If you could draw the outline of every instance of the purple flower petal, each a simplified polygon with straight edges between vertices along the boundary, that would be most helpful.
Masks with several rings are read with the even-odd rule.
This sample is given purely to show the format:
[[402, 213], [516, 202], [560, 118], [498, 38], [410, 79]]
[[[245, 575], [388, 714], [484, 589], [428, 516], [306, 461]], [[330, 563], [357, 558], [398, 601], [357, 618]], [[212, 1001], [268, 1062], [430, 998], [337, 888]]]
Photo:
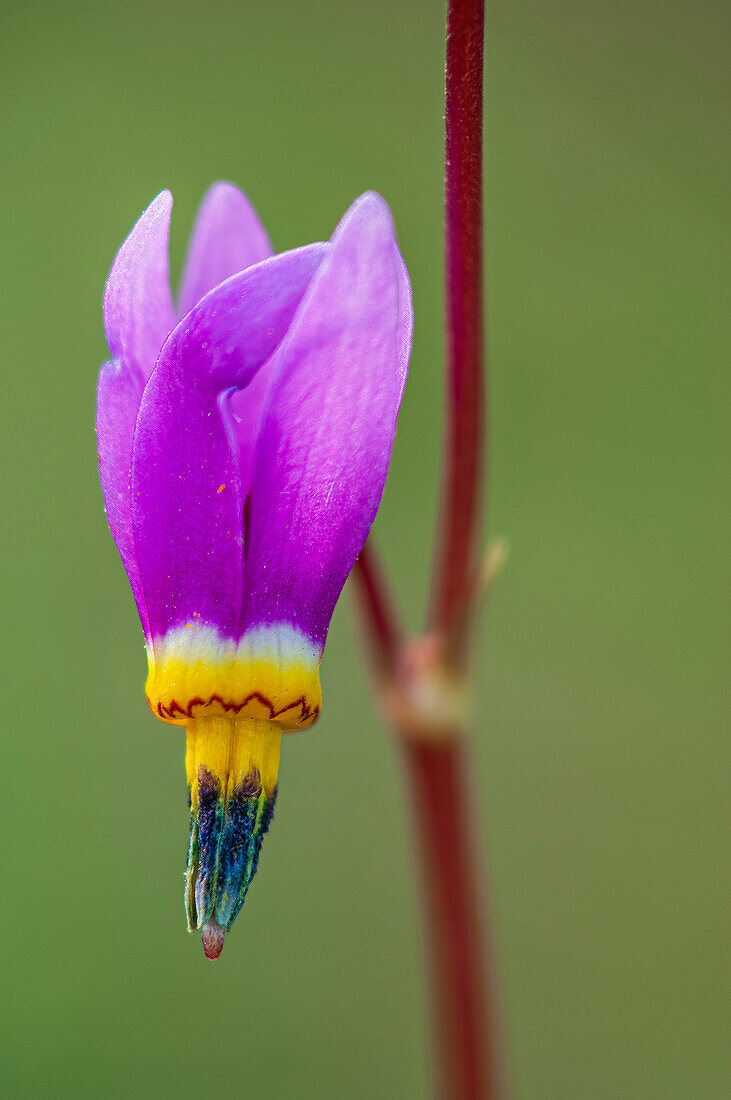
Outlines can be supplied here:
[[232, 391], [247, 384], [256, 370], [268, 359], [284, 336], [307, 287], [330, 246], [317, 243], [267, 260], [218, 285], [183, 318], [168, 340], [143, 395], [134, 440], [132, 471], [132, 504], [136, 549], [153, 638], [159, 638], [172, 628], [190, 622], [203, 626], [215, 626], [221, 634], [238, 639], [244, 568], [244, 500], [229, 402]]
[[104, 321], [107, 340], [113, 360], [124, 370], [138, 371], [145, 381], [151, 373], [162, 345], [176, 323], [169, 282], [168, 243], [172, 196], [169, 191], [162, 191], [140, 217], [118, 252], [106, 284], [104, 299]]
[[105, 288], [104, 313], [106, 334], [113, 360], [102, 365], [98, 381], [96, 425], [101, 484], [110, 528], [127, 573], [146, 633], [148, 628], [132, 530], [130, 489], [130, 472], [134, 429], [144, 384], [152, 370], [160, 350], [175, 322], [168, 277], [168, 240], [172, 198], [170, 191], [163, 191], [146, 209], [117, 253]]
[[331, 251], [321, 266], [276, 357], [275, 374], [260, 438], [251, 501], [244, 626], [285, 621], [303, 630], [316, 644], [323, 646], [335, 602], [363, 544], [380, 502], [390, 457], [411, 344], [412, 311], [408, 277], [396, 245], [390, 212], [379, 195], [368, 193], [354, 203], [334, 233]]
[[143, 389], [143, 384], [137, 372], [125, 370], [113, 362], [106, 362], [101, 367], [97, 388], [96, 428], [100, 479], [109, 526], [131, 586], [146, 637], [149, 633], [148, 624], [134, 542], [131, 513], [130, 470], [134, 429]]
[[210, 187], [200, 206], [189, 244], [179, 294], [179, 315], [183, 316], [209, 291], [231, 276], [271, 256], [272, 250], [269, 238], [247, 196], [231, 183], [219, 181]]
[[249, 493], [254, 476], [258, 438], [260, 432], [262, 413], [266, 404], [273, 375], [275, 355], [257, 371], [248, 386], [232, 394], [230, 405], [233, 428], [237, 443], [239, 471], [243, 491], [245, 495]]
[[[212, 185], [201, 203], [189, 245], [179, 294], [180, 316], [184, 314], [210, 290], [231, 276], [271, 256], [272, 250], [269, 238], [247, 196], [231, 183], [219, 182]], [[267, 388], [269, 372], [265, 365], [246, 388], [233, 394], [231, 400], [234, 426], [238, 440], [242, 483], [248, 487], [253, 469], [253, 456], [261, 408]]]

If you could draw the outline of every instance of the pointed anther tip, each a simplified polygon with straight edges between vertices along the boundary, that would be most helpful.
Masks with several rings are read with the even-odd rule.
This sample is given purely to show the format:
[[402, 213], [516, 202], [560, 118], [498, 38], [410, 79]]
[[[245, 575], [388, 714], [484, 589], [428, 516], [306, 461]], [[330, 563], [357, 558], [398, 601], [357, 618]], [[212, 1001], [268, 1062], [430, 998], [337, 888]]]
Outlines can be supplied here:
[[201, 935], [204, 952], [207, 959], [214, 961], [219, 958], [223, 948], [226, 933], [226, 929], [217, 923], [214, 918], [210, 918], [202, 927]]

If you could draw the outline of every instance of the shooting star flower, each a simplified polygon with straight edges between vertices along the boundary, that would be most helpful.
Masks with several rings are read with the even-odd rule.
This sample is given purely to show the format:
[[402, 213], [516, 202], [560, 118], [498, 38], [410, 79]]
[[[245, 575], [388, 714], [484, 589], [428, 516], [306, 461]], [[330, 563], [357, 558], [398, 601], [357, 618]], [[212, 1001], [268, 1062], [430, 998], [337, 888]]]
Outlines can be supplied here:
[[173, 196], [163, 191], [143, 213], [118, 252], [105, 287], [104, 318], [111, 359], [101, 367], [97, 396], [97, 432], [101, 480], [108, 521], [131, 585], [143, 627], [149, 667], [146, 691], [150, 708], [162, 721], [185, 727], [191, 821], [185, 898], [189, 930], [201, 928], [205, 954], [215, 959], [247, 893], [276, 801], [281, 732], [309, 727], [321, 712], [319, 667], [334, 606], [367, 536], [383, 492], [410, 355], [412, 320], [410, 286], [387, 206], [377, 194], [367, 192], [351, 206], [329, 240], [273, 256], [266, 234], [246, 197], [230, 184], [214, 184], [204, 200], [194, 228], [175, 311], [168, 277], [168, 235]]

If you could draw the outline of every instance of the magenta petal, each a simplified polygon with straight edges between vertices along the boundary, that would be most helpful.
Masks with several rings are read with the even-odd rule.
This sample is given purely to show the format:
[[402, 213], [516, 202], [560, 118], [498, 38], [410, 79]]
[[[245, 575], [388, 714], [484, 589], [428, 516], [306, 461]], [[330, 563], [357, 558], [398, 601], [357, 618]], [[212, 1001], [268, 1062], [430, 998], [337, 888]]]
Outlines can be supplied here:
[[263, 365], [256, 373], [247, 387], [232, 394], [230, 406], [233, 426], [237, 443], [239, 470], [243, 489], [246, 494], [250, 491], [255, 469], [257, 444], [263, 410], [266, 404], [275, 364], [273, 358]]
[[127, 574], [147, 637], [149, 630], [134, 542], [131, 513], [130, 476], [133, 434], [143, 389], [143, 383], [137, 371], [125, 370], [113, 362], [105, 362], [100, 371], [97, 388], [96, 426], [100, 479], [109, 526]]
[[209, 293], [180, 322], [165, 345], [156, 368], [144, 392], [135, 433], [132, 470], [132, 494], [136, 549], [153, 638], [186, 622], [214, 626], [231, 637], [238, 637], [244, 562], [244, 500], [228, 399], [235, 388], [246, 385], [256, 370], [272, 355], [288, 328], [305, 291], [329, 247], [320, 243], [279, 255], [232, 277]]
[[106, 334], [113, 359], [102, 366], [98, 380], [96, 424], [101, 483], [109, 525], [129, 579], [146, 634], [148, 629], [132, 530], [130, 490], [130, 472], [134, 429], [145, 380], [151, 372], [162, 345], [175, 323], [168, 278], [168, 238], [172, 199], [170, 192], [164, 191], [154, 200], [138, 220], [116, 256], [105, 288], [104, 311]]
[[209, 291], [231, 276], [271, 256], [272, 250], [269, 238], [247, 196], [231, 183], [219, 181], [210, 187], [200, 206], [188, 248], [179, 294], [179, 316], [184, 315]]
[[104, 297], [104, 321], [106, 335], [112, 358], [123, 370], [137, 370], [145, 381], [151, 373], [162, 345], [175, 324], [175, 315], [169, 283], [168, 243], [172, 198], [170, 191], [162, 191], [140, 217], [118, 252], [107, 280]]
[[[179, 296], [180, 314], [184, 314], [206, 293], [231, 276], [269, 257], [273, 253], [268, 236], [247, 196], [231, 183], [218, 182], [209, 189], [201, 204], [189, 245]], [[238, 440], [243, 482], [248, 485], [251, 475], [260, 408], [266, 391], [268, 371], [265, 366], [244, 390], [236, 392], [232, 397], [233, 418]]]
[[412, 347], [414, 321], [411, 285], [407, 267], [394, 242], [399, 283], [399, 325], [398, 348], [399, 400], [400, 402], [407, 379]]
[[276, 371], [258, 445], [256, 469], [251, 499], [244, 624], [287, 621], [303, 630], [318, 644], [323, 646], [335, 602], [365, 540], [382, 495], [407, 368], [411, 339], [411, 299], [408, 276], [396, 246], [390, 212], [381, 197], [369, 192], [354, 203], [333, 235], [332, 249], [319, 270], [276, 357]]

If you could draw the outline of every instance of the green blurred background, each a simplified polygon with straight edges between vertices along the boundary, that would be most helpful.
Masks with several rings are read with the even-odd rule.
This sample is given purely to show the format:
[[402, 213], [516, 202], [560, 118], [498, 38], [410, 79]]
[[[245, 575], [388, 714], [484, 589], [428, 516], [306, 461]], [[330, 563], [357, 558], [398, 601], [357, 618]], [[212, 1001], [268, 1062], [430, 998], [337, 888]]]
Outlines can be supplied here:
[[[182, 738], [146, 711], [141, 630], [101, 509], [92, 425], [96, 368], [106, 354], [99, 305], [111, 257], [140, 211], [163, 186], [173, 189], [172, 267], [177, 272], [196, 205], [211, 180], [228, 177], [247, 189], [280, 249], [327, 236], [349, 202], [366, 187], [381, 190], [393, 207], [415, 291], [416, 329], [412, 371], [377, 535], [412, 626], [419, 626], [428, 580], [440, 444], [441, 314], [442, 4], [432, 0], [94, 3], [6, 4], [1, 18], [3, 459], [4, 563], [3, 881], [4, 945], [0, 967], [0, 1077], [6, 1097], [425, 1097], [428, 1036], [404, 814], [392, 753], [365, 685], [346, 597], [337, 612], [323, 670], [327, 709], [316, 729], [285, 744], [278, 811], [249, 900], [216, 967], [185, 932], [181, 893], [187, 830]], [[492, 435], [489, 528], [510, 538], [512, 553], [481, 630], [477, 663], [475, 757], [515, 1097], [519, 1100], [692, 1100], [730, 1095], [723, 1050], [723, 748], [728, 719], [729, 369], [729, 6], [686, 0], [521, 0], [487, 5], [487, 253], [490, 297]]]

